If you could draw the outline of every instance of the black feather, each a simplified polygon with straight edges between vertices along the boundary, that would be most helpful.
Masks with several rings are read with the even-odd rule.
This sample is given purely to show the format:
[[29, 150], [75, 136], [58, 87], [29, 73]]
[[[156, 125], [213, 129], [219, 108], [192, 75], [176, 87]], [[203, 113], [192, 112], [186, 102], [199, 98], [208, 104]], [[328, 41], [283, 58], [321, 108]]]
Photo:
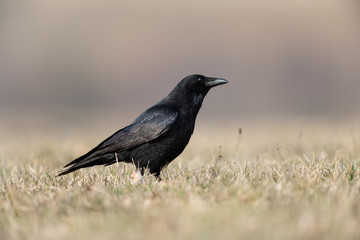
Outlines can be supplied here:
[[133, 162], [139, 169], [149, 168], [150, 172], [154, 174], [158, 177], [162, 168], [168, 164], [182, 152], [186, 146], [193, 132], [195, 124], [196, 117], [205, 96], [211, 88], [218, 85], [228, 83], [223, 79], [212, 78], [199, 75], [190, 75], [182, 80], [171, 92], [170, 94], [158, 103], [144, 112], [128, 126], [116, 132], [87, 153], [65, 165], [64, 170], [60, 172], [57, 176], [64, 175], [79, 169], [96, 165], [110, 165], [116, 162], [115, 152], [119, 162]]

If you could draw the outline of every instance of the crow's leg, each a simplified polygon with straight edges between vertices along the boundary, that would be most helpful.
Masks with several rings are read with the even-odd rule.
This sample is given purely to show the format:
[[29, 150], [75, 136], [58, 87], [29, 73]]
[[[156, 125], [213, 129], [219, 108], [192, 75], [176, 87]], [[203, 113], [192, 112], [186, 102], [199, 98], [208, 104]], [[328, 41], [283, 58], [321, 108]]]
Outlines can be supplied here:
[[158, 181], [161, 182], [162, 180], [160, 176], [160, 172], [156, 172], [158, 173], [155, 173], [155, 176]]
[[160, 170], [156, 170], [154, 171], [150, 171], [150, 173], [154, 175], [159, 182], [163, 180], [161, 179], [160, 174]]

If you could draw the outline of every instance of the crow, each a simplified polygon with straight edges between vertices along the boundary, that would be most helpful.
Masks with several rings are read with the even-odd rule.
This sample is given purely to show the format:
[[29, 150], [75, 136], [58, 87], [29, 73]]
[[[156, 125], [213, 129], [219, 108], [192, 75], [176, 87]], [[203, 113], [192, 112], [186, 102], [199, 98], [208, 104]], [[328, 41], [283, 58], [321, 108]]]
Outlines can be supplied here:
[[146, 167], [150, 173], [160, 180], [160, 171], [181, 153], [187, 145], [194, 130], [195, 122], [197, 115], [205, 96], [212, 87], [227, 83], [227, 80], [220, 78], [207, 77], [197, 74], [187, 76], [178, 83], [169, 95], [153, 106], [148, 109], [139, 116], [128, 126], [119, 130], [99, 144], [87, 153], [65, 165], [63, 170], [59, 172], [57, 176], [61, 176], [82, 168], [90, 167], [96, 165], [103, 165], [107, 166], [119, 162], [134, 163], [143, 176]]

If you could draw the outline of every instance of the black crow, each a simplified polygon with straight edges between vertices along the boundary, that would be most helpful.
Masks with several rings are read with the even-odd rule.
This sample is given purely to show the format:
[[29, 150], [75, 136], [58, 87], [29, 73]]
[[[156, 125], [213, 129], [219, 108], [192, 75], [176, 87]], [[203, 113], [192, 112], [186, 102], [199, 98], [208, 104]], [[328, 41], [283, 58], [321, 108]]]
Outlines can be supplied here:
[[190, 75], [181, 80], [169, 95], [137, 117], [130, 125], [114, 133], [89, 152], [67, 164], [64, 168], [69, 167], [60, 172], [57, 176], [64, 175], [79, 169], [96, 165], [110, 165], [119, 162], [134, 163], [143, 175], [146, 168], [159, 179], [160, 171], [182, 152], [188, 143], [194, 129], [196, 117], [201, 106], [205, 96], [212, 87], [227, 83], [227, 80], [219, 78], [207, 77], [200, 75]]

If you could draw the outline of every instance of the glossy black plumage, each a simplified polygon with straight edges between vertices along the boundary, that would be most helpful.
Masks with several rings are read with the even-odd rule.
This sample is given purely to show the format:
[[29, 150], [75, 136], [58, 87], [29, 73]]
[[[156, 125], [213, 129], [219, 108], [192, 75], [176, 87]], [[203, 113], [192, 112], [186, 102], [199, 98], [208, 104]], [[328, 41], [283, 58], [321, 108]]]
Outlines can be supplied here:
[[173, 89], [169, 95], [137, 117], [130, 125], [116, 132], [86, 154], [65, 165], [65, 169], [57, 175], [60, 176], [74, 171], [78, 169], [98, 165], [110, 165], [116, 162], [115, 152], [119, 162], [123, 162], [134, 163], [143, 173], [145, 168], [149, 168], [150, 172], [159, 178], [161, 169], [167, 165], [183, 151], [189, 141], [194, 129], [196, 117], [205, 96], [211, 88], [218, 85], [228, 83], [223, 79], [207, 77], [200, 75], [191, 75], [186, 77]]

